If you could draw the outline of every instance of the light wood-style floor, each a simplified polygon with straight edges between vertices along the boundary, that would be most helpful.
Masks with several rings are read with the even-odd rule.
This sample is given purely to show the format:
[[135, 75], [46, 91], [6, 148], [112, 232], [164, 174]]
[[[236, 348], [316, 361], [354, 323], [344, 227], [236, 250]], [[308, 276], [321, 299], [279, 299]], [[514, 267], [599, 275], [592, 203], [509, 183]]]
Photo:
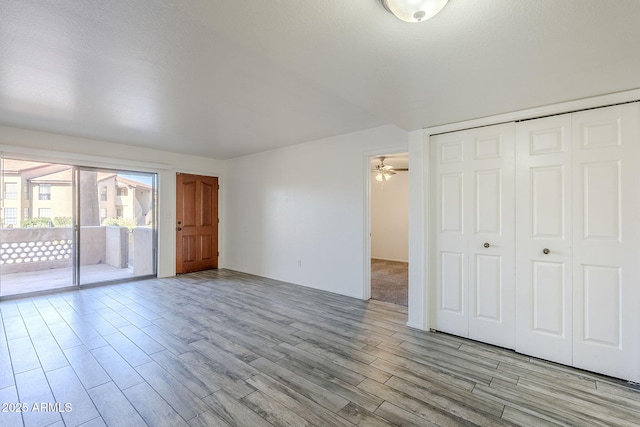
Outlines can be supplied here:
[[215, 426], [286, 426], [475, 425], [524, 425], [635, 426], [640, 424], [640, 393], [625, 382], [556, 365], [456, 337], [407, 329], [405, 307], [374, 301], [367, 302], [229, 271], [221, 270], [96, 288], [0, 303], [0, 402], [25, 404], [2, 407], [13, 412], [0, 412], [0, 426], [90, 425]]

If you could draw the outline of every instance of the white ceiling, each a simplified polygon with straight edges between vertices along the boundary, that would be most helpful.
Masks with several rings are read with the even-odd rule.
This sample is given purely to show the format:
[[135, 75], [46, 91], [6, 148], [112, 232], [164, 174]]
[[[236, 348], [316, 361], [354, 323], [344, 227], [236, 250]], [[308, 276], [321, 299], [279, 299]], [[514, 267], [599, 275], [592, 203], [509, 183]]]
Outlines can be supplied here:
[[411, 130], [640, 87], [640, 57], [638, 53], [640, 5], [639, 0], [452, 0], [439, 15], [423, 23], [410, 25], [394, 18], [375, 0], [65, 0], [55, 1], [1, 0], [0, 5], [0, 124], [119, 142], [223, 159], [388, 124]]
[[381, 158], [384, 158], [384, 165], [393, 166], [395, 169], [408, 168], [409, 164], [408, 155], [407, 151], [402, 153], [397, 153], [374, 156], [370, 158], [372, 170], [375, 170], [375, 167], [380, 164]]

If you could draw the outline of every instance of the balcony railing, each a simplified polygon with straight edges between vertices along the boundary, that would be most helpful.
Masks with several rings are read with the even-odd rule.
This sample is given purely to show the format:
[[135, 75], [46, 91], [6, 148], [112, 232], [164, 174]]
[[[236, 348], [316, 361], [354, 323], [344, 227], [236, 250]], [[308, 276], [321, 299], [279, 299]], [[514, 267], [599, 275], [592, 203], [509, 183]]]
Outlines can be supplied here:
[[[72, 267], [73, 263], [73, 229], [69, 227], [53, 227], [51, 228], [17, 228], [0, 230], [0, 274], [4, 274]], [[133, 268], [133, 275], [153, 274], [152, 255], [153, 235], [151, 228], [139, 227], [134, 229], [132, 242], [135, 255], [130, 266], [130, 244], [129, 231], [126, 227], [110, 226], [80, 227], [80, 266], [89, 265], [104, 264], [117, 268]]]

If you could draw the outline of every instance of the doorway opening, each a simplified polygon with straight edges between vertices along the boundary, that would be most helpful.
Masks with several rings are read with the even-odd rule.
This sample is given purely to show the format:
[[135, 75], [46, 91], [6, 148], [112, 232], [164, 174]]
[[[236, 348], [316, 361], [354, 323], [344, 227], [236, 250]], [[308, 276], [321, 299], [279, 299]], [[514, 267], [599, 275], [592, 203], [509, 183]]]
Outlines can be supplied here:
[[371, 298], [403, 306], [408, 306], [408, 198], [409, 188], [408, 165], [408, 152], [380, 155], [370, 157], [371, 174], [370, 181], [370, 214]]

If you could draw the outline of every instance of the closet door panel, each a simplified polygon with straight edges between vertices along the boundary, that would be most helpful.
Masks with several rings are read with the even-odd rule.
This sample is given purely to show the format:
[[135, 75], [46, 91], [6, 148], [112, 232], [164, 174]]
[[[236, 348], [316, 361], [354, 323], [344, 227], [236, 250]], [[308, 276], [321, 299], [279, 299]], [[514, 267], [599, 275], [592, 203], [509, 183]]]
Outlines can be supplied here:
[[464, 316], [466, 311], [464, 297], [466, 296], [465, 287], [466, 274], [465, 273], [465, 258], [464, 253], [440, 251], [440, 269], [442, 278], [440, 287], [441, 299], [440, 305], [442, 310], [451, 313], [455, 315]]
[[640, 243], [640, 198], [638, 194], [638, 173], [640, 169], [640, 106], [636, 103], [587, 111], [573, 114], [574, 166], [574, 279], [574, 366], [638, 382], [640, 378], [640, 291], [639, 251]]
[[468, 237], [469, 269], [469, 337], [476, 340], [509, 348], [515, 348], [515, 323], [514, 220], [514, 187], [515, 123], [504, 124], [473, 129], [468, 132], [472, 158], [468, 161], [470, 167], [471, 191], [468, 195], [468, 209], [471, 222]]
[[492, 322], [502, 322], [503, 318], [504, 308], [502, 303], [503, 287], [503, 272], [502, 257], [495, 255], [476, 255], [474, 268], [476, 273], [476, 280], [472, 285], [477, 296], [475, 300], [474, 315], [476, 321], [480, 320], [484, 320]]
[[583, 204], [577, 209], [582, 210], [583, 227], [582, 239], [586, 241], [598, 241], [621, 242], [621, 204], [622, 200], [621, 187], [621, 160], [612, 160], [610, 161], [594, 161], [581, 164], [582, 173], [578, 180], [582, 182], [582, 192]]
[[468, 132], [464, 131], [431, 137], [432, 160], [434, 158], [433, 173], [436, 205], [435, 212], [435, 278], [434, 285], [435, 291], [433, 324], [435, 329], [468, 338], [468, 324], [469, 320], [468, 307], [468, 258], [467, 254], [468, 208], [465, 203], [466, 193], [469, 186], [469, 155]]
[[[582, 270], [583, 285], [581, 291], [579, 285], [575, 287], [583, 294], [583, 298], [577, 302], [583, 306], [577, 308], [576, 313], [584, 312], [582, 325], [577, 326], [583, 330], [582, 335], [576, 333], [576, 343], [584, 342], [619, 349], [622, 341], [621, 337], [623, 317], [622, 312], [622, 279], [621, 268], [583, 265]], [[582, 358], [579, 354], [575, 363], [579, 363]]]
[[479, 234], [497, 236], [501, 236], [502, 227], [503, 177], [501, 169], [493, 169], [491, 170], [475, 171], [475, 197], [476, 201], [475, 212], [475, 226], [474, 233]]
[[571, 170], [571, 114], [521, 122], [516, 125], [517, 144], [516, 151], [516, 244], [517, 248], [516, 265], [516, 351], [553, 361], [570, 365], [572, 361], [572, 283]]
[[464, 188], [464, 180], [465, 176], [464, 172], [457, 172], [453, 173], [444, 173], [440, 175], [441, 185], [440, 197], [441, 213], [440, 232], [451, 235], [455, 234], [459, 236], [464, 235], [464, 204], [463, 200]]
[[531, 236], [535, 239], [563, 240], [565, 235], [566, 219], [566, 213], [565, 209], [566, 201], [565, 189], [566, 165], [555, 165], [553, 166], [531, 167], [529, 179], [530, 187], [530, 214]]
[[531, 270], [532, 275], [531, 282], [532, 323], [531, 328], [533, 332], [562, 339], [567, 335], [567, 328], [571, 327], [570, 319], [567, 319], [567, 309], [569, 301], [567, 301], [567, 286], [565, 268], [565, 262], [548, 262], [532, 261]]

